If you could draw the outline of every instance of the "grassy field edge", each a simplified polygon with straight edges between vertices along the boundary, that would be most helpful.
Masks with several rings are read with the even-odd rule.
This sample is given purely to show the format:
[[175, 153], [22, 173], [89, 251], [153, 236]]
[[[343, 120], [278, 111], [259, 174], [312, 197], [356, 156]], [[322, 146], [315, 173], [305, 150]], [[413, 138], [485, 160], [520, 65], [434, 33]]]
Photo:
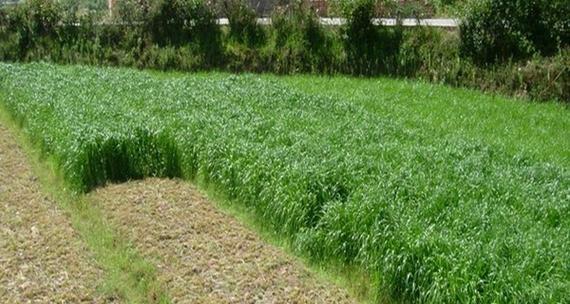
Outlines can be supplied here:
[[364, 272], [357, 266], [346, 265], [339, 261], [337, 262], [329, 260], [318, 262], [310, 259], [305, 255], [294, 247], [291, 240], [277, 233], [255, 216], [255, 213], [247, 208], [246, 205], [237, 200], [229, 198], [220, 187], [206, 181], [202, 176], [193, 178], [184, 178], [184, 180], [195, 184], [201, 192], [223, 212], [237, 219], [248, 228], [257, 233], [262, 240], [285, 251], [289, 255], [294, 257], [300, 261], [310, 269], [320, 279], [331, 282], [339, 287], [346, 288], [351, 296], [358, 300], [359, 303], [389, 303], [394, 302], [386, 296], [388, 295], [380, 295], [374, 292], [375, 288], [378, 284], [369, 274]]
[[142, 258], [132, 245], [121, 238], [103, 217], [102, 213], [98, 206], [89, 203], [82, 194], [76, 193], [69, 189], [55, 165], [53, 161], [40, 155], [38, 149], [34, 147], [22, 131], [23, 127], [10, 116], [2, 104], [0, 102], [0, 120], [14, 136], [30, 163], [34, 173], [39, 179], [43, 193], [54, 200], [71, 220], [73, 226], [94, 256], [97, 263], [103, 267], [105, 273], [102, 285], [98, 289], [108, 300], [130, 303], [171, 303], [168, 296], [156, 278], [156, 271], [154, 266]]
[[[135, 250], [133, 245], [123, 240], [105, 218], [100, 207], [91, 203], [86, 197], [87, 193], [76, 192], [67, 184], [54, 160], [49, 157], [41, 155], [39, 149], [35, 147], [23, 130], [25, 126], [23, 122], [16, 121], [5, 108], [1, 101], [0, 94], [0, 121], [11, 131], [26, 155], [41, 184], [43, 192], [53, 198], [71, 219], [73, 225], [105, 271], [105, 277], [99, 291], [106, 297], [112, 299], [117, 298], [128, 303], [171, 303], [166, 291], [157, 280], [156, 269]], [[378, 283], [356, 266], [345, 265], [341, 262], [327, 261], [315, 263], [294, 248], [289, 240], [273, 231], [263, 223], [243, 204], [227, 196], [224, 191], [212, 183], [207, 182], [201, 175], [194, 178], [185, 177], [183, 181], [195, 184], [201, 192], [223, 212], [233, 217], [260, 236], [262, 240], [283, 250], [289, 255], [300, 261], [321, 280], [327, 281], [347, 290], [360, 303], [388, 303], [393, 301], [374, 292]]]

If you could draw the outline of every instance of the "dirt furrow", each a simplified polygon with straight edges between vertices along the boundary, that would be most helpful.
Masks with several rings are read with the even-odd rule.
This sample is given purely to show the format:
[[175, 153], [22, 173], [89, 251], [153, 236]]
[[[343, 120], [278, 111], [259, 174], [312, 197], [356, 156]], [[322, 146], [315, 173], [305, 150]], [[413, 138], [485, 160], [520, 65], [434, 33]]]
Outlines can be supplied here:
[[175, 303], [352, 303], [351, 299], [345, 291], [332, 284], [321, 281], [300, 263], [277, 248], [266, 243], [232, 217], [218, 210], [188, 182], [174, 180], [148, 179], [110, 186], [97, 190], [89, 195], [89, 199], [101, 206], [105, 214], [126, 238], [130, 240], [145, 257], [157, 265], [159, 278], [164, 284]]
[[39, 182], [33, 174], [29, 163], [14, 139], [5, 127], [0, 124], [0, 302], [5, 303], [59, 303], [104, 302], [96, 293], [96, 287], [102, 272], [95, 264], [79, 237], [72, 227], [69, 219], [55, 203], [42, 194]]

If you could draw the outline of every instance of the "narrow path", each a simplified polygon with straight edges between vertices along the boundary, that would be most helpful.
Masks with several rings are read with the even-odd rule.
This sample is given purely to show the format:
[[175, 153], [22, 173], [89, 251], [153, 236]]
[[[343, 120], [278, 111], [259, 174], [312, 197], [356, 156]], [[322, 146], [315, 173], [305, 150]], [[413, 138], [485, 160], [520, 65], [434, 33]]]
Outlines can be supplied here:
[[174, 180], [149, 179], [101, 188], [88, 195], [88, 199], [101, 206], [106, 217], [118, 228], [120, 233], [133, 243], [139, 252], [158, 267], [157, 274], [175, 303], [352, 303], [351, 299], [344, 290], [318, 279], [300, 263], [273, 246], [266, 244], [232, 217], [219, 211], [194, 188], [186, 182]]
[[32, 174], [31, 167], [12, 136], [5, 127], [0, 124], [0, 303], [93, 303], [104, 302], [97, 294], [95, 290], [102, 272], [97, 266], [81, 241], [79, 236], [73, 229], [69, 219], [55, 202], [51, 201], [41, 193], [39, 182]]

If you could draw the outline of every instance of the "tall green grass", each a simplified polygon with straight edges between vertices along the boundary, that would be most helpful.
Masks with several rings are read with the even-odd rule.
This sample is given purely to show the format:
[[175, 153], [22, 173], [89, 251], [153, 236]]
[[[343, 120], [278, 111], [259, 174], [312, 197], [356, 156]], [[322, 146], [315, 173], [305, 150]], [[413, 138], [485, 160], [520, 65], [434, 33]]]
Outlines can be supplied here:
[[[87, 191], [106, 182], [146, 176], [180, 176], [188, 179], [199, 178], [214, 185], [232, 200], [242, 203], [268, 227], [289, 239], [294, 248], [316, 261], [332, 261], [357, 266], [372, 276], [378, 296], [411, 301], [453, 303], [570, 302], [570, 171], [567, 162], [555, 156], [548, 161], [525, 152], [523, 140], [520, 154], [483, 136], [442, 136], [442, 132], [431, 132], [443, 113], [405, 118], [406, 112], [386, 111], [331, 94], [298, 90], [274, 78], [248, 75], [204, 74], [172, 77], [122, 69], [79, 67], [61, 67], [44, 64], [0, 64], [0, 83], [1, 101], [39, 147], [57, 160], [69, 184], [78, 190]], [[479, 102], [482, 95], [472, 92], [425, 85], [437, 102], [426, 98], [425, 103], [445, 104], [444, 100], [458, 100], [477, 109], [493, 109], [493, 102]], [[377, 91], [370, 87], [370, 98], [397, 99], [410, 94], [425, 94], [413, 83], [384, 81], [385, 90]], [[567, 141], [568, 129], [552, 129], [545, 137], [559, 136], [561, 142]], [[565, 121], [570, 117], [566, 109], [559, 107], [557, 112]], [[514, 110], [524, 105], [497, 99]], [[304, 85], [319, 84], [312, 78], [307, 78]], [[415, 118], [417, 125], [427, 124], [428, 128], [411, 127]], [[545, 120], [556, 116], [545, 111]]]
[[350, 77], [321, 77], [297, 75], [284, 77], [278, 76], [273, 78], [310, 94], [320, 94], [342, 99], [361, 105], [368, 110], [383, 116], [388, 116], [398, 121], [406, 129], [429, 133], [428, 139], [438, 141], [448, 137], [461, 137], [499, 147], [512, 155], [523, 154], [547, 162], [570, 166], [570, 141], [567, 134], [570, 129], [569, 109], [556, 103], [544, 104], [523, 102], [495, 95], [481, 94], [471, 90], [457, 90], [443, 89], [439, 86], [409, 81], [370, 78], [366, 79]]

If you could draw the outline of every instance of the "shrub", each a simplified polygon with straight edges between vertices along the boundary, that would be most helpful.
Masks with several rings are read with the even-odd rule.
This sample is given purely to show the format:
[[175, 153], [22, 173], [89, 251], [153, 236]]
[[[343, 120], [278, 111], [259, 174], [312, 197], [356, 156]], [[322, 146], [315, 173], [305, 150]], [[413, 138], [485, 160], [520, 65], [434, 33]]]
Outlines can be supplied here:
[[112, 18], [114, 22], [124, 24], [132, 24], [141, 23], [145, 21], [145, 19], [149, 17], [150, 4], [149, 3], [150, 0], [116, 0], [112, 13]]
[[117, 0], [112, 13], [111, 24], [103, 26], [97, 28], [97, 39], [105, 49], [111, 49], [103, 53], [118, 52], [119, 49], [132, 51], [136, 50], [138, 54], [143, 47], [143, 29], [141, 25], [148, 16], [148, 6], [146, 1], [134, 0]]
[[57, 1], [49, 0], [27, 0], [21, 7], [20, 5], [21, 20], [24, 26], [23, 30], [27, 31], [31, 37], [56, 36], [57, 34], [57, 23], [62, 19], [62, 10]]
[[9, 26], [10, 16], [9, 12], [10, 10], [11, 9], [7, 8], [0, 7], [0, 35], [4, 34], [9, 33]]
[[426, 27], [420, 27], [404, 30], [402, 44], [398, 56], [398, 75], [409, 77], [419, 77], [428, 80], [438, 82], [447, 82], [455, 78], [457, 69], [460, 64], [459, 60], [458, 51], [459, 39], [454, 32], [448, 32]]
[[511, 60], [525, 59], [537, 54], [548, 56], [555, 54], [560, 48], [569, 45], [568, 37], [570, 7], [567, 0], [538, 0], [534, 1], [522, 0], [500, 0], [494, 1], [486, 0], [472, 6], [460, 28], [462, 37], [461, 52], [463, 56], [471, 58], [477, 64], [489, 64]]
[[395, 17], [416, 18], [428, 18], [432, 16], [434, 12], [434, 9], [432, 4], [428, 2], [420, 0], [408, 0], [401, 2], [386, 1], [393, 3], [392, 7], [392, 11], [391, 15]]
[[570, 50], [566, 49], [556, 56], [546, 59], [531, 61], [521, 68], [523, 82], [529, 97], [535, 100], [547, 100], [570, 101]]
[[18, 58], [19, 40], [16, 33], [12, 29], [14, 28], [12, 24], [13, 22], [13, 13], [11, 9], [4, 8], [0, 8], [0, 60], [14, 60]]
[[[102, 64], [161, 69], [196, 70], [222, 68], [232, 71], [243, 71], [287, 73], [304, 72], [331, 73], [343, 72], [358, 75], [387, 75], [403, 77], [418, 77], [426, 80], [543, 100], [570, 100], [568, 89], [568, 57], [570, 26], [570, 7], [563, 1], [486, 1], [472, 6], [466, 22], [462, 25], [460, 37], [454, 32], [427, 28], [390, 28], [374, 25], [371, 19], [379, 15], [405, 16], [407, 9], [398, 7], [398, 3], [390, 0], [338, 0], [333, 8], [343, 13], [349, 22], [340, 28], [322, 27], [308, 0], [277, 7], [271, 26], [263, 27], [256, 23], [256, 16], [243, 0], [230, 0], [222, 8], [231, 23], [226, 36], [216, 22], [216, 13], [211, 3], [200, 0], [157, 0], [149, 7], [150, 0], [118, 0], [111, 16], [82, 9], [72, 1], [31, 0], [17, 6], [0, 9], [0, 60], [17, 61], [45, 60], [60, 63]], [[409, 7], [422, 7], [419, 1], [411, 1]]]
[[191, 31], [191, 41], [199, 53], [203, 58], [203, 68], [207, 69], [217, 66], [223, 62], [223, 46], [220, 27], [216, 22], [217, 17], [215, 12], [212, 7], [202, 0], [191, 0], [190, 15], [192, 22], [190, 29]]
[[346, 24], [342, 29], [349, 73], [363, 75], [370, 75], [380, 73], [393, 73], [396, 69], [396, 56], [399, 50], [402, 40], [402, 30], [398, 27], [394, 30], [388, 29], [380, 25], [374, 25], [371, 20], [374, 16], [375, 4], [374, 0], [357, 0], [357, 1], [346, 3], [343, 8], [344, 14], [346, 18]]
[[[541, 36], [545, 40], [551, 38], [556, 42], [550, 42], [550, 44], [558, 44], [559, 48], [566, 48], [570, 47], [570, 3], [566, 0], [553, 0], [551, 1], [546, 1], [546, 8], [543, 9], [542, 20], [546, 27], [550, 29], [552, 32], [549, 37]], [[540, 39], [540, 32], [539, 32], [537, 34]], [[550, 41], [541, 41], [547, 43]]]
[[548, 58], [535, 58], [526, 62], [515, 64], [509, 64], [480, 71], [480, 76], [476, 80], [477, 88], [487, 90], [529, 98], [535, 100], [547, 100], [570, 101], [570, 50], [565, 50], [558, 55]]
[[250, 8], [244, 0], [230, 0], [223, 2], [223, 11], [229, 22], [229, 37], [239, 43], [244, 44], [250, 47], [257, 47], [265, 41], [265, 33], [261, 25], [257, 24], [257, 18], [254, 10]]
[[188, 42], [190, 39], [191, 18], [190, 13], [190, 5], [189, 1], [183, 0], [160, 0], [155, 2], [151, 9], [149, 18], [147, 24], [147, 31], [150, 33], [152, 41], [162, 46], [169, 45], [181, 45]]
[[226, 44], [224, 56], [225, 66], [226, 69], [233, 72], [241, 72], [245, 71], [254, 72], [260, 72], [273, 71], [274, 65], [269, 62], [274, 50], [270, 48], [253, 48], [243, 44], [237, 43], [232, 43], [231, 41]]
[[27, 60], [31, 57], [43, 58], [50, 57], [50, 51], [55, 45], [55, 43], [58, 39], [58, 31], [57, 24], [61, 20], [62, 10], [57, 1], [47, 0], [30, 0], [10, 10], [10, 14], [6, 17], [6, 22], [9, 29], [14, 29], [8, 42], [13, 49], [5, 53], [10, 53], [15, 57], [11, 59]]
[[213, 66], [221, 60], [222, 49], [221, 32], [216, 22], [216, 16], [214, 11], [208, 4], [201, 0], [160, 0], [153, 5], [149, 14], [148, 22], [146, 26], [151, 35], [151, 41], [162, 46], [176, 46], [189, 45], [197, 51], [203, 58], [204, 68], [208, 68]]
[[287, 73], [303, 71], [311, 72], [332, 70], [336, 64], [334, 59], [338, 57], [338, 51], [335, 45], [333, 38], [326, 33], [319, 21], [315, 11], [310, 7], [306, 1], [297, 1], [293, 3], [277, 10], [272, 18], [273, 50], [274, 51], [272, 64], [275, 71], [281, 73]]
[[179, 47], [174, 47], [170, 46], [164, 47], [158, 47], [156, 44], [145, 49], [141, 56], [140, 60], [136, 63], [138, 68], [147, 68], [165, 70], [174, 70], [191, 71], [199, 69], [203, 63], [200, 62], [200, 58], [187, 46]]
[[449, 0], [428, 0], [427, 2], [432, 6], [433, 6], [436, 11], [440, 12], [444, 12], [450, 8], [462, 2], [466, 2], [467, 1]]
[[107, 13], [108, 5], [108, 0], [59, 0], [64, 6], [73, 8], [74, 10], [79, 11], [103, 12]]
[[7, 25], [8, 16], [7, 15], [6, 10], [0, 7], [0, 28], [3, 32], [5, 29], [5, 28]]

